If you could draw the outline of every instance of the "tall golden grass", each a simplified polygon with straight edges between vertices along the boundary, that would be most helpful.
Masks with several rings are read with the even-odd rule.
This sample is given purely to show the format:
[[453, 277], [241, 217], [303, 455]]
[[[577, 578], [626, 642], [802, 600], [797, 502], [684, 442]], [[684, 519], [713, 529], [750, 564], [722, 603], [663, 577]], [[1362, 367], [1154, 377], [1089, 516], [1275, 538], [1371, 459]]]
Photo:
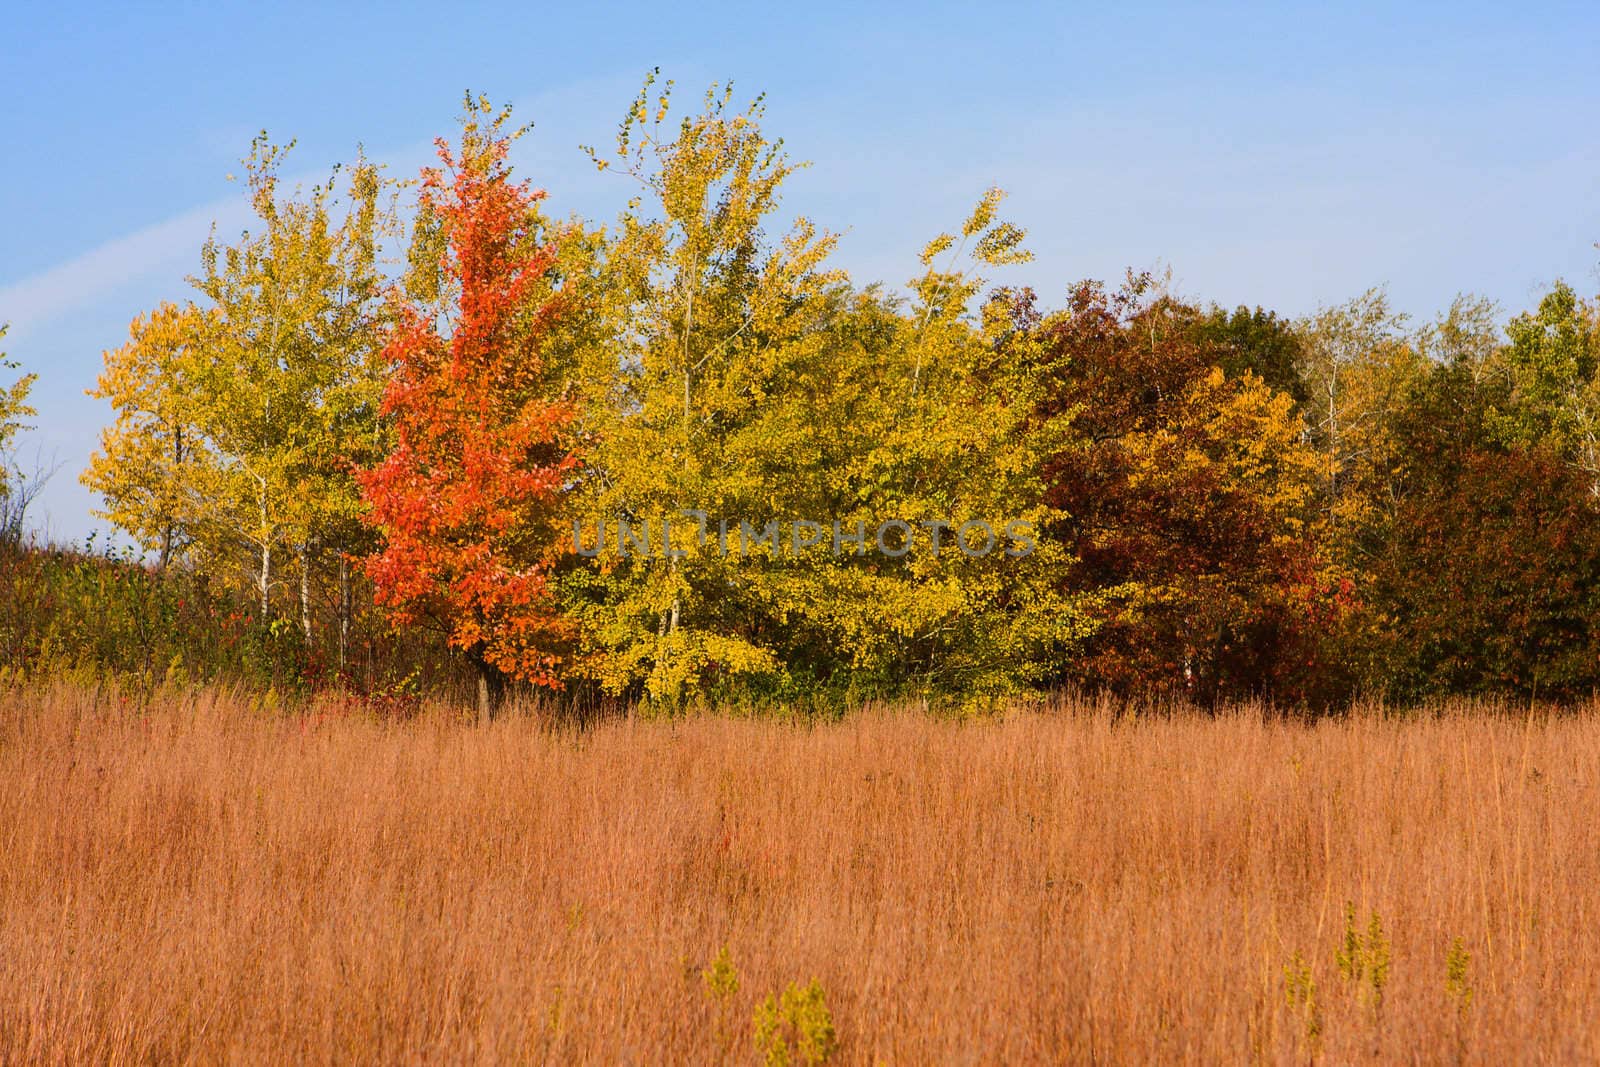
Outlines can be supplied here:
[[[1464, 706], [1403, 720], [1361, 714], [1305, 725], [1254, 711], [1130, 718], [1084, 702], [960, 725], [905, 711], [868, 712], [816, 727], [701, 716], [678, 722], [612, 721], [578, 733], [514, 715], [481, 729], [436, 713], [405, 724], [252, 709], [246, 697], [206, 691], [139, 707], [109, 693], [62, 686], [0, 695], [0, 1061], [756, 1062], [751, 1016], [767, 994], [818, 979], [845, 1063], [1600, 1061], [1600, 718]], [[1360, 938], [1389, 944], [1387, 981], [1340, 971], [1350, 904]], [[738, 987], [715, 992], [704, 974], [725, 947]]]

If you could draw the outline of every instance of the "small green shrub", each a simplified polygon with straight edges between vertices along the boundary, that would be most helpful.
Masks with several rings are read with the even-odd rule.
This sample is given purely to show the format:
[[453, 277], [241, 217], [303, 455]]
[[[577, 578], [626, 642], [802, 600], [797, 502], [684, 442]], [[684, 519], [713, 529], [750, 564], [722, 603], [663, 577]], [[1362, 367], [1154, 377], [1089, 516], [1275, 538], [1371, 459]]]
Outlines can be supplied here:
[[1319, 1039], [1323, 1024], [1315, 980], [1308, 965], [1297, 951], [1291, 961], [1284, 968], [1285, 997], [1289, 1008], [1302, 1018], [1304, 1023], [1306, 1039], [1313, 1044]]
[[737, 972], [733, 965], [729, 949], [725, 944], [710, 967], [701, 972], [708, 994], [719, 1001], [726, 1001], [736, 994], [739, 988], [739, 980]]
[[826, 1063], [837, 1050], [836, 1033], [821, 984], [814, 978], [806, 987], [791, 982], [780, 997], [772, 993], [757, 1007], [754, 1018], [756, 1048], [767, 1067], [788, 1067], [797, 1063], [811, 1065]]
[[1375, 1008], [1380, 1007], [1391, 964], [1391, 948], [1378, 913], [1374, 911], [1370, 914], [1365, 934], [1358, 928], [1355, 905], [1347, 902], [1345, 935], [1343, 945], [1336, 953], [1336, 962], [1345, 980], [1356, 985], [1360, 993], [1369, 996]]

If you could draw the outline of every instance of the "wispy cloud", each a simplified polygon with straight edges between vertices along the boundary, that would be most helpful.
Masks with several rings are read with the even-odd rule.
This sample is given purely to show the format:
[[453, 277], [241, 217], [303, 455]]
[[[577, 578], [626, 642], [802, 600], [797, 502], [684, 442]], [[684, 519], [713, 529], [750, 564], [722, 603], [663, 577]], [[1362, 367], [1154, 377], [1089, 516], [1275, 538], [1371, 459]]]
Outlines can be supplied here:
[[[80, 310], [97, 306], [108, 295], [141, 278], [187, 274], [197, 267], [199, 250], [214, 223], [225, 239], [250, 225], [252, 216], [247, 196], [242, 189], [236, 195], [198, 206], [181, 214], [104, 243], [54, 267], [0, 287], [0, 323], [11, 324], [7, 339], [11, 344]], [[593, 172], [576, 148], [577, 143], [608, 124], [592, 121], [602, 102], [608, 116], [615, 102], [628, 99], [632, 77], [613, 76], [591, 79], [527, 97], [517, 103], [519, 117], [551, 120], [536, 132], [540, 168], [535, 177], [542, 185], [560, 177], [582, 187]], [[394, 177], [412, 177], [419, 165], [433, 162], [432, 141], [421, 141], [372, 158], [388, 165]], [[285, 186], [307, 186], [327, 179], [327, 170], [310, 170], [285, 179]], [[574, 114], [591, 121], [575, 122]]]
[[105, 296], [131, 282], [156, 273], [170, 273], [191, 268], [214, 222], [222, 229], [244, 225], [248, 218], [248, 204], [241, 195], [197, 207], [174, 217], [104, 243], [76, 257], [34, 275], [0, 287], [0, 322], [11, 323], [9, 340], [13, 341], [82, 309], [93, 306]]

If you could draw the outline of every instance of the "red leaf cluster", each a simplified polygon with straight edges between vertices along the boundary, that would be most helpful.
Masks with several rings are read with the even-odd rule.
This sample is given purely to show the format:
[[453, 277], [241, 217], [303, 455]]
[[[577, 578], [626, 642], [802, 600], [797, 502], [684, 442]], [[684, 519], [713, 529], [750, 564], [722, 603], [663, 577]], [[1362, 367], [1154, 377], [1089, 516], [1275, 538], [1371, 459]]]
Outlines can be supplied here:
[[385, 548], [367, 563], [379, 599], [402, 624], [430, 618], [446, 627], [451, 643], [485, 666], [538, 685], [559, 688], [559, 652], [569, 628], [554, 606], [548, 582], [553, 539], [542, 535], [575, 460], [559, 446], [561, 430], [574, 417], [570, 406], [543, 389], [541, 342], [560, 306], [549, 282], [555, 254], [538, 239], [534, 206], [544, 193], [510, 180], [506, 139], [476, 140], [468, 136], [457, 153], [439, 141], [441, 167], [424, 170], [421, 207], [441, 224], [447, 248], [442, 265], [444, 304], [394, 294], [395, 323], [384, 350], [393, 372], [382, 405], [395, 439], [384, 462], [359, 477], [371, 519], [385, 534]]

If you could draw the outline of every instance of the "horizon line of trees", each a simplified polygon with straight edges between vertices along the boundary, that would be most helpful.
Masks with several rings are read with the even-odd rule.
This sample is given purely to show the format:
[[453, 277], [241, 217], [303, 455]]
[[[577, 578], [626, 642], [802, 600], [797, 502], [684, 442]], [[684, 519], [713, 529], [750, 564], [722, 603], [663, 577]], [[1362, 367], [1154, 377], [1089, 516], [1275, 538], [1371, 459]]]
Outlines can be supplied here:
[[[968, 219], [929, 240], [905, 295], [855, 283], [828, 262], [837, 238], [804, 217], [771, 234], [791, 159], [762, 129], [762, 101], [740, 108], [717, 86], [686, 116], [651, 76], [595, 166], [618, 175], [629, 199], [613, 223], [556, 217], [506, 158], [518, 135], [508, 110], [469, 96], [459, 137], [409, 186], [360, 158], [308, 192], [280, 188], [285, 148], [258, 137], [245, 164], [257, 225], [234, 242], [207, 241], [191, 297], [134, 319], [127, 344], [108, 353], [96, 391], [116, 412], [83, 479], [158, 571], [182, 572], [247, 597], [260, 623], [291, 627], [347, 669], [353, 630], [376, 607], [396, 633], [432, 633], [472, 665], [485, 715], [511, 684], [657, 701], [913, 695], [967, 699], [1064, 686], [1215, 701], [1250, 696], [1321, 705], [1363, 694], [1407, 700], [1454, 693], [1588, 694], [1600, 681], [1600, 313], [1563, 282], [1501, 329], [1493, 303], [1461, 296], [1438, 321], [1415, 328], [1377, 289], [1294, 322], [1262, 309], [1190, 305], [1149, 273], [1069, 285], [1059, 308], [987, 275], [1028, 259], [1023, 230], [1000, 218], [1001, 191], [984, 192]], [[910, 553], [716, 553], [692, 538], [661, 555], [574, 552], [573, 527], [693, 513], [909, 524]], [[938, 522], [1023, 520], [1036, 532], [1036, 550], [1022, 557], [933, 552]], [[27, 379], [0, 395], [0, 448], [26, 415]]]

